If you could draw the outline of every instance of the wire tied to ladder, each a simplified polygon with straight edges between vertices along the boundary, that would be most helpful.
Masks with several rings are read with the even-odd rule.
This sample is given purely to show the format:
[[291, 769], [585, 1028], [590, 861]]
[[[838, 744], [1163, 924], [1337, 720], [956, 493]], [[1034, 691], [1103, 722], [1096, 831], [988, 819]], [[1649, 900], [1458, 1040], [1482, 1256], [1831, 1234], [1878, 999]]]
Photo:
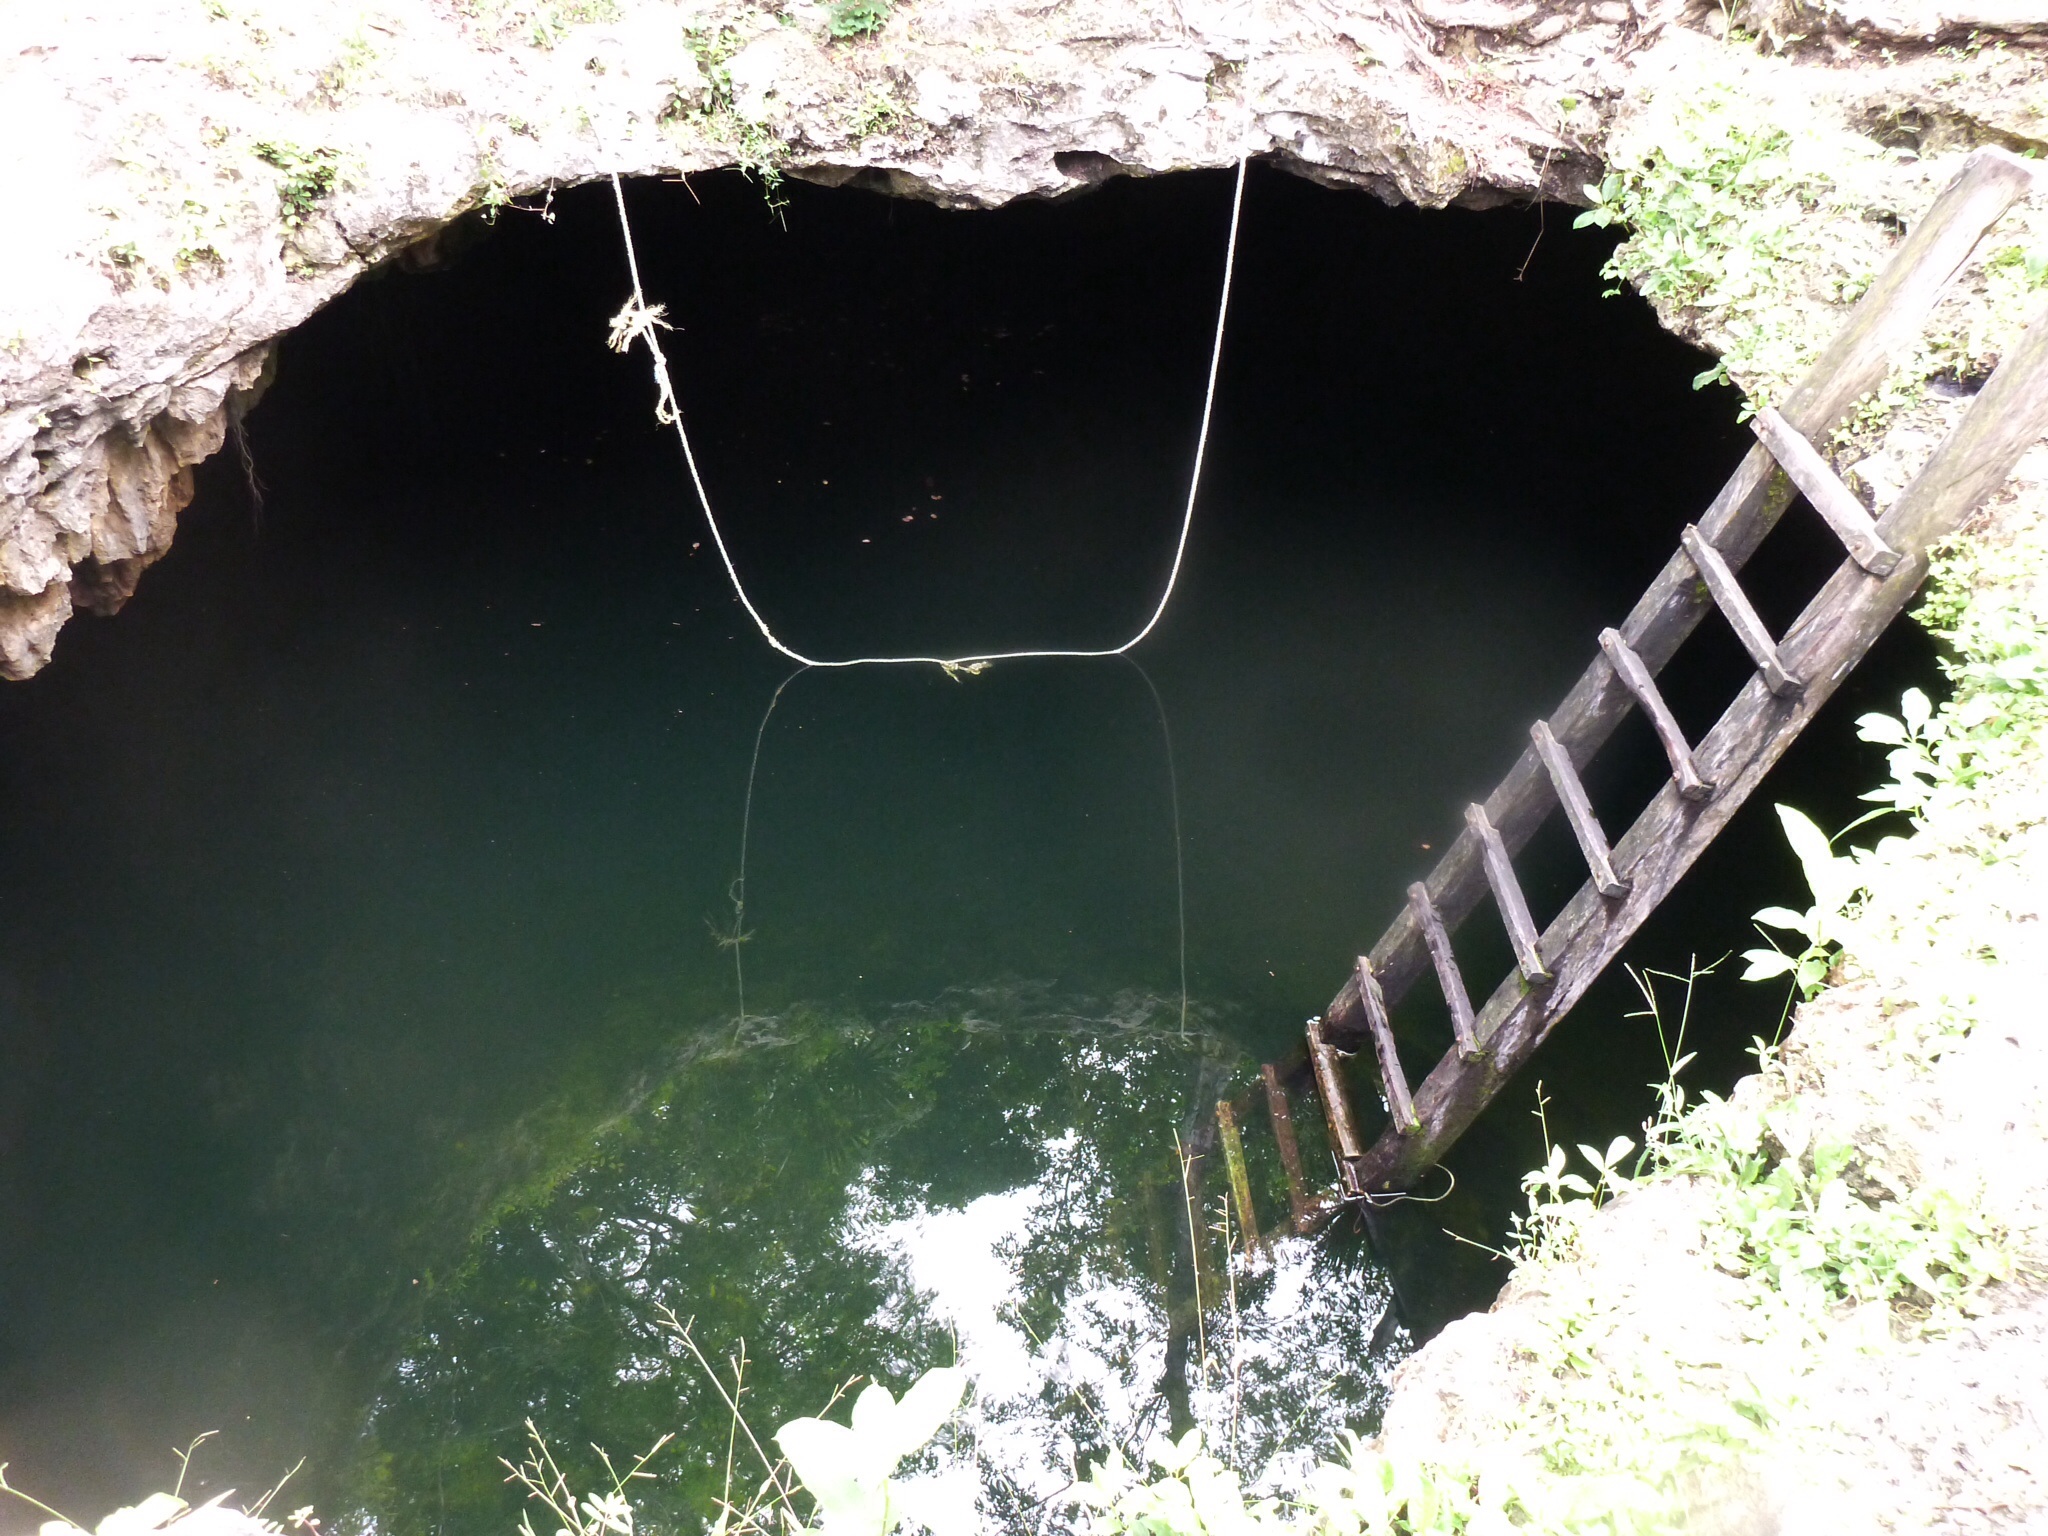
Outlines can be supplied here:
[[674, 427], [694, 491], [734, 593], [770, 648], [807, 667], [842, 668], [875, 665], [934, 665], [953, 678], [980, 673], [993, 662], [1031, 658], [1096, 658], [1125, 655], [1143, 641], [1160, 622], [1173, 596], [1184, 561], [1207, 448], [1231, 294], [1249, 155], [1248, 143], [1239, 149], [1224, 264], [1204, 395], [1185, 502], [1171, 565], [1158, 601], [1142, 626], [1120, 645], [1099, 649], [1028, 649], [947, 657], [919, 655], [821, 659], [804, 654], [777, 636], [748, 593], [709, 498], [682, 415], [660, 332], [673, 329], [665, 319], [665, 306], [647, 304], [621, 178], [616, 172], [610, 174], [631, 282], [631, 296], [611, 322], [608, 345], [625, 355], [637, 340], [648, 348], [655, 384], [657, 421]]

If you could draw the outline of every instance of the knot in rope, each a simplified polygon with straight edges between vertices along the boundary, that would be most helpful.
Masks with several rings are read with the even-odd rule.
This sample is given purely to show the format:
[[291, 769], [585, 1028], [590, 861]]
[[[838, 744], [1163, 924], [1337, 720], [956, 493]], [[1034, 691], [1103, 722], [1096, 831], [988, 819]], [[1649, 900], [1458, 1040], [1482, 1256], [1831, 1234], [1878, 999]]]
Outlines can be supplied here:
[[636, 292], [611, 320], [607, 344], [615, 353], [626, 354], [635, 340], [645, 338], [654, 349], [654, 331], [674, 329], [665, 319], [665, 304], [646, 305]]

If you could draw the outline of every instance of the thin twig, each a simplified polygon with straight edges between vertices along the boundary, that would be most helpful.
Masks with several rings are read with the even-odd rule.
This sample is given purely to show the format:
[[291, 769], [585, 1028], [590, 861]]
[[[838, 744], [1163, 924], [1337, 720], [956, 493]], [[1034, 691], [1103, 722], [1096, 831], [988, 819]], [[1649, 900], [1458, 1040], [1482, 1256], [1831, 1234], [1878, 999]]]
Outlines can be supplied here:
[[[174, 1450], [173, 1454], [178, 1456], [180, 1463], [180, 1471], [172, 1492], [174, 1497], [180, 1497], [182, 1493], [182, 1485], [189, 1470], [190, 1458], [205, 1441], [219, 1434], [219, 1430], [209, 1430], [202, 1433], [194, 1438], [182, 1452]], [[278, 1486], [282, 1488], [282, 1481]]]
[[77, 1524], [57, 1510], [8, 1483], [5, 1476], [8, 1463], [0, 1462], [0, 1493], [6, 1493], [49, 1515], [69, 1528], [78, 1529]]
[[[268, 1506], [305, 1464], [305, 1458], [301, 1457], [299, 1461], [280, 1478], [277, 1484], [259, 1498], [246, 1512], [251, 1518], [260, 1520]], [[180, 1485], [182, 1484], [183, 1472], [181, 1468]]]
[[1523, 261], [1517, 270], [1514, 281], [1521, 282], [1538, 249], [1545, 230], [1546, 201], [1543, 196], [1543, 183], [1548, 171], [1553, 147], [1546, 145], [1542, 164], [1537, 179], [1535, 202], [1539, 216], [1537, 233]]
[[738, 1402], [729, 1394], [692, 1336], [690, 1330], [695, 1318], [688, 1323], [680, 1322], [668, 1307], [657, 1304], [665, 1325], [678, 1336], [693, 1355], [749, 1441], [791, 1517], [799, 1520], [790, 1490], [782, 1481], [779, 1462], [770, 1459], [741, 1412]]

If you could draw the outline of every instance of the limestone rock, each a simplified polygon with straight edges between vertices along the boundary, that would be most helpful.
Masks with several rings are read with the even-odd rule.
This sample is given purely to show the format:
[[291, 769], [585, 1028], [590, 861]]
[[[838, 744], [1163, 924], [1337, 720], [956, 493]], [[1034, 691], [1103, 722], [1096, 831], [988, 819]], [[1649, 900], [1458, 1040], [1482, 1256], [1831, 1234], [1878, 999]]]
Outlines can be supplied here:
[[[801, 0], [772, 15], [725, 0], [621, 0], [607, 21], [573, 24], [557, 8], [478, 11], [415, 0], [300, 0], [256, 24], [227, 7], [13, 7], [0, 30], [0, 171], [20, 212], [0, 247], [0, 676], [25, 677], [48, 661], [54, 635], [74, 609], [112, 612], [171, 539], [197, 463], [252, 400], [272, 343], [383, 260], [432, 265], [440, 233], [465, 212], [604, 176], [678, 173], [759, 161], [828, 185], [851, 180], [959, 208], [1065, 194], [1112, 175], [1228, 164], [1245, 152], [1322, 181], [1431, 207], [1584, 198], [1614, 129], [1655, 99], [1674, 66], [1723, 13], [1699, 0], [1383, 0], [1296, 0], [1277, 6], [1242, 0], [1070, 0], [1056, 7], [987, 0], [902, 0], [873, 39], [833, 39], [823, 6]], [[1963, 98], [1934, 67], [1872, 87], [1855, 72], [1783, 60], [1744, 66], [1764, 90], [1810, 98], [1849, 134], [1916, 132], [1921, 155], [1952, 152], [1983, 136], [2021, 148], [2038, 132], [2039, 59], [2017, 52], [1986, 64], [2001, 86]], [[1997, 26], [2024, 41], [2045, 0], [1842, 0], [1831, 26], [1852, 35], [1920, 37], [1960, 26]], [[1900, 170], [1901, 204], [1931, 195], [1925, 171]], [[1871, 228], [1896, 215], [1877, 197]]]

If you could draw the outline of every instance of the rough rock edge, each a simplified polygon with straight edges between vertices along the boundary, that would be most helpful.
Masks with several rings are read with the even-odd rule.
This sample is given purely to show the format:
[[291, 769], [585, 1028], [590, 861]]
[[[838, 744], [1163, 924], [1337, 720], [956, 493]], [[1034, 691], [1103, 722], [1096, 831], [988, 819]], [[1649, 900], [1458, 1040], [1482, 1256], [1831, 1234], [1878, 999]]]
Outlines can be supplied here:
[[[276, 340], [382, 261], [431, 258], [433, 236], [479, 205], [492, 208], [610, 173], [674, 174], [767, 159], [794, 175], [959, 206], [1063, 195], [1109, 176], [1228, 164], [1242, 147], [1314, 179], [1361, 187], [1388, 201], [1476, 206], [1545, 197], [1582, 202], [1610, 137], [1670, 79], [1673, 62], [1728, 18], [1708, 0], [1072, 0], [1060, 7], [926, 0], [902, 4], [878, 39], [833, 42], [819, 6], [794, 2], [774, 16], [727, 0], [622, 0], [617, 21], [559, 25], [559, 6], [301, 0], [282, 18], [166, 3], [141, 17], [18, 8], [0, 42], [0, 152], [18, 204], [38, 210], [0, 246], [0, 677], [25, 678], [49, 662], [57, 633], [76, 608], [113, 613], [170, 545], [191, 470], [255, 401]], [[1772, 87], [1827, 103], [1826, 115], [1863, 133], [1874, 110], [1888, 134], [1923, 132], [1930, 155], [2048, 137], [1994, 92], [1966, 100], [1927, 69], [1902, 71], [1888, 49], [1876, 87], [1839, 67], [1866, 38], [1914, 38], [1906, 65], [1960, 27], [2002, 26], [2023, 45], [2048, 25], [2044, 0], [1972, 0], [1974, 10], [1891, 0], [1850, 10], [1770, 0], [1765, 29], [1787, 41]], [[1904, 165], [1866, 192], [1863, 239], [1885, 239], [1927, 196], [1940, 164]], [[292, 188], [292, 155], [326, 152], [334, 187], [311, 196]], [[1714, 339], [1702, 316], [1665, 314], [1674, 329]]]

